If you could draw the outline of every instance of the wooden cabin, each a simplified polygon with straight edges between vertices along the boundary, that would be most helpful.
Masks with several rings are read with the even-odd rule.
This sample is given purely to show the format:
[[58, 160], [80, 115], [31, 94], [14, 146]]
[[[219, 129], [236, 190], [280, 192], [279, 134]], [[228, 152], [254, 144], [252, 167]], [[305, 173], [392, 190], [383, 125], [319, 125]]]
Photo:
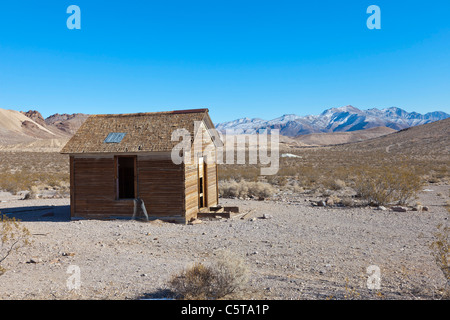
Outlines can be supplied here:
[[[208, 114], [208, 108], [165, 112], [125, 114], [91, 115], [61, 151], [62, 154], [68, 154], [70, 159], [70, 201], [72, 218], [87, 218], [104, 219], [132, 217], [135, 210], [136, 199], [142, 200], [149, 219], [158, 219], [182, 223], [186, 223], [197, 217], [198, 212], [218, 204], [218, 174], [216, 161], [218, 140], [210, 134], [216, 130]], [[186, 129], [192, 139], [191, 162], [184, 161], [180, 164], [173, 163], [171, 155], [172, 151], [181, 141], [172, 141], [172, 134], [175, 129]], [[194, 143], [200, 139], [202, 153], [194, 153]]]

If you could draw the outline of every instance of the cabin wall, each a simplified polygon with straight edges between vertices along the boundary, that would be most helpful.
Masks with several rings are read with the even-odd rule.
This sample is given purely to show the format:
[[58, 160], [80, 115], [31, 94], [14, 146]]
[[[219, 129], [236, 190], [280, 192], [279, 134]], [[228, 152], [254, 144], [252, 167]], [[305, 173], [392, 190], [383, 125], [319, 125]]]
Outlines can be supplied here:
[[134, 204], [132, 201], [116, 201], [115, 176], [115, 172], [114, 157], [83, 158], [73, 157], [73, 171], [71, 174], [71, 183], [72, 181], [71, 190], [73, 207], [72, 210], [72, 217], [95, 218], [107, 218], [113, 216], [132, 216]]
[[139, 196], [144, 202], [149, 216], [156, 217], [165, 220], [174, 220], [177, 222], [185, 223], [185, 204], [184, 191], [185, 187], [184, 182], [184, 166], [174, 164], [171, 159], [154, 159], [150, 157], [142, 157], [138, 156], [137, 161], [138, 183], [138, 192]]
[[216, 154], [217, 151], [204, 123], [202, 122], [195, 138], [191, 151], [190, 162], [185, 164], [185, 188], [186, 220], [188, 221], [193, 218], [196, 218], [199, 210], [198, 187], [198, 165], [197, 161], [199, 157], [204, 157], [206, 162], [204, 165], [206, 166], [206, 194], [207, 207], [218, 205], [218, 194]]
[[[71, 156], [71, 213], [73, 218], [98, 218], [131, 217], [134, 211], [134, 201], [130, 199], [116, 200], [116, 170], [115, 157], [111, 156]], [[136, 193], [144, 202], [149, 217], [185, 223], [184, 172], [184, 165], [174, 165], [169, 155], [161, 156], [152, 156], [138, 155], [136, 163]]]

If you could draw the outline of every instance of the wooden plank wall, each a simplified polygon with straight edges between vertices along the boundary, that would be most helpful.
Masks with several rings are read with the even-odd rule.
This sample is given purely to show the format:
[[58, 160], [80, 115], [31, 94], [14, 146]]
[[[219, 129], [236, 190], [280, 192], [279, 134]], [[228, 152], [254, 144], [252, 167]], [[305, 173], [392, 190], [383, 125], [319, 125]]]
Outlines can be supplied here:
[[[115, 165], [114, 156], [102, 158], [89, 157], [83, 158], [74, 157], [71, 161], [71, 193], [72, 217], [94, 218], [131, 217], [134, 209], [134, 201], [129, 199], [116, 200]], [[169, 159], [155, 158], [137, 155], [137, 195], [144, 200], [147, 212], [150, 217], [186, 223], [184, 212], [185, 208], [183, 165], [176, 165]]]
[[186, 220], [188, 221], [192, 219], [197, 217], [198, 209], [198, 171], [197, 165], [193, 164], [187, 165], [186, 163], [185, 168], [185, 200]]
[[112, 216], [131, 216], [133, 213], [134, 201], [115, 201], [115, 174], [114, 157], [109, 158], [74, 158], [73, 163], [73, 180], [74, 186], [73, 190], [74, 200], [74, 210], [73, 217], [98, 218], [106, 218]]
[[186, 222], [185, 216], [184, 179], [184, 166], [174, 164], [171, 159], [153, 159], [138, 156], [137, 166], [138, 178], [138, 190], [139, 196], [144, 202], [149, 216], [155, 217], [166, 220], [173, 220], [184, 223]]
[[201, 146], [197, 146], [197, 150], [202, 150], [202, 155], [211, 160], [209, 164], [205, 164], [207, 173], [206, 182], [207, 195], [206, 198], [208, 207], [218, 205], [217, 180], [216, 149], [212, 147], [213, 143], [204, 123], [201, 123], [200, 129], [194, 140], [195, 141], [191, 151], [191, 164], [185, 164], [185, 189], [186, 194], [185, 198], [186, 208], [186, 220], [188, 221], [193, 218], [197, 217], [198, 209], [198, 166], [195, 161], [201, 154], [195, 154], [195, 143], [201, 143]]

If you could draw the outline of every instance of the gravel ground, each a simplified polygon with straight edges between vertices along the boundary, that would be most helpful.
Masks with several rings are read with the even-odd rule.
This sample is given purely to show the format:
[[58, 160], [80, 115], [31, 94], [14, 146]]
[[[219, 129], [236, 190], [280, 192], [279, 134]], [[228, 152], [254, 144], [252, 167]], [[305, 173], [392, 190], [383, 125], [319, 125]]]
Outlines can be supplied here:
[[[445, 285], [445, 278], [435, 263], [429, 246], [439, 223], [448, 223], [448, 214], [443, 206], [448, 199], [449, 187], [433, 185], [420, 195], [420, 201], [431, 210], [427, 212], [404, 212], [382, 211], [371, 208], [334, 208], [312, 207], [307, 196], [292, 196], [282, 201], [257, 201], [230, 199], [221, 199], [221, 204], [239, 206], [241, 212], [250, 212], [242, 219], [205, 220], [199, 225], [179, 225], [159, 221], [143, 222], [128, 220], [93, 220], [69, 221], [69, 199], [23, 200], [5, 193], [0, 193], [0, 211], [19, 218], [32, 234], [32, 245], [15, 252], [2, 264], [7, 270], [0, 278], [0, 299], [122, 299], [161, 298], [167, 294], [167, 282], [172, 275], [196, 262], [209, 261], [216, 250], [225, 249], [238, 254], [244, 259], [251, 273], [247, 290], [234, 298], [243, 299], [437, 299]], [[381, 290], [368, 290], [367, 285], [367, 268], [372, 265], [379, 266], [381, 278]], [[79, 266], [81, 283], [80, 289], [68, 290], [67, 281], [72, 275], [66, 271], [71, 265]]]

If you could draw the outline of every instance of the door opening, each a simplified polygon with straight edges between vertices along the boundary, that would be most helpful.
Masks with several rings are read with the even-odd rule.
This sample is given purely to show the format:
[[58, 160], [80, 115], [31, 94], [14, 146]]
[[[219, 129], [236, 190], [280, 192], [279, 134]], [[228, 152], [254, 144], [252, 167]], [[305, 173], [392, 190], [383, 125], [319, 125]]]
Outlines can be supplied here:
[[198, 160], [198, 184], [199, 204], [199, 208], [203, 208], [207, 206], [207, 189], [206, 178], [207, 180], [206, 171], [206, 166], [205, 166], [203, 157], [199, 157]]
[[136, 170], [136, 158], [128, 156], [121, 156], [117, 158], [117, 191], [118, 199], [132, 199], [136, 198], [135, 182], [136, 180], [135, 174]]

